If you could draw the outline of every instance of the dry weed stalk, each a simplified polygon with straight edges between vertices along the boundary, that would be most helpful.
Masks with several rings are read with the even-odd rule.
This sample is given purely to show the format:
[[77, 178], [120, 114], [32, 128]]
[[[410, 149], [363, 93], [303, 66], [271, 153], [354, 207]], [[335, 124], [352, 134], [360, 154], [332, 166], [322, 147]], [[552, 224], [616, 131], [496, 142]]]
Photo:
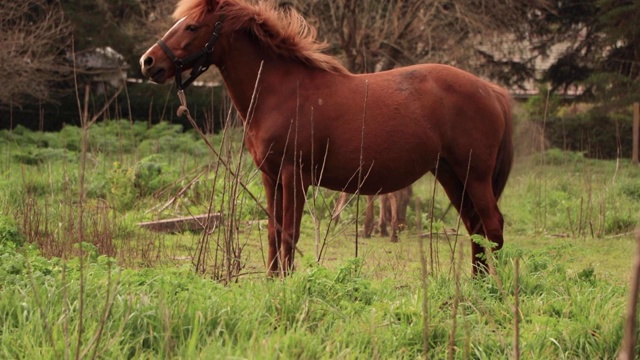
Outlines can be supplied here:
[[453, 300], [452, 309], [452, 327], [450, 331], [449, 341], [448, 348], [448, 359], [453, 360], [455, 357], [455, 336], [457, 329], [457, 318], [461, 294], [460, 282], [461, 278], [461, 270], [463, 261], [464, 253], [463, 248], [461, 245], [458, 249], [458, 258], [453, 267], [454, 269], [454, 273], [455, 295]]
[[[363, 167], [364, 163], [363, 158], [364, 145], [365, 133], [365, 121], [366, 119], [369, 90], [369, 82], [367, 79], [365, 82], [365, 95], [363, 107], [362, 121], [361, 132], [361, 138], [359, 159], [358, 176], [358, 188], [356, 192], [356, 196], [360, 194], [360, 188], [366, 176], [363, 179]], [[358, 217], [357, 216], [355, 224], [356, 228], [355, 243], [355, 257], [358, 258], [359, 244], [358, 221]], [[359, 213], [359, 200], [356, 204], [356, 213]]]
[[514, 343], [513, 356], [514, 360], [520, 360], [520, 314], [519, 291], [520, 293], [519, 282], [520, 270], [519, 257], [516, 257], [514, 261]]
[[[430, 237], [429, 246], [430, 254], [431, 268], [432, 272], [437, 273], [439, 270], [440, 264], [437, 245], [438, 243], [436, 241], [436, 247], [434, 250], [434, 239], [437, 239], [437, 236], [434, 236], [434, 225], [435, 199], [438, 182], [437, 180], [438, 172], [440, 161], [440, 153], [438, 153], [437, 157], [432, 190], [431, 198], [430, 217], [429, 216], [430, 227], [429, 231]], [[452, 254], [451, 263], [454, 263], [453, 258], [453, 252], [455, 252], [455, 243], [457, 243], [457, 235], [456, 238], [456, 242], [454, 242], [454, 246]]]
[[419, 237], [420, 265], [421, 263], [421, 290], [423, 294], [422, 306], [423, 328], [422, 330], [423, 334], [423, 350], [424, 358], [428, 360], [429, 342], [429, 312], [428, 305], [429, 307], [428, 296], [428, 265], [425, 253], [424, 241], [424, 237]]

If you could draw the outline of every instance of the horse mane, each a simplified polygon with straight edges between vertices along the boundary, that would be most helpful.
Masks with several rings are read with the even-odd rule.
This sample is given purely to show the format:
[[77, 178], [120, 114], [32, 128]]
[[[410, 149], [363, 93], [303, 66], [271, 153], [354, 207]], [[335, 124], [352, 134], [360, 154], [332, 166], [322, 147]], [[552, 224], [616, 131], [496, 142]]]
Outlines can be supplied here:
[[[334, 73], [348, 74], [348, 70], [335, 57], [322, 53], [328, 46], [326, 42], [318, 42], [317, 37], [317, 32], [296, 10], [279, 8], [273, 0], [258, 1], [252, 0], [220, 0], [216, 11], [225, 17], [223, 29], [237, 30], [244, 29], [250, 32], [264, 45], [276, 54], [299, 61], [310, 66], [318, 68]], [[208, 12], [208, 5], [206, 0], [180, 0], [173, 15], [176, 20], [190, 15], [200, 19]]]

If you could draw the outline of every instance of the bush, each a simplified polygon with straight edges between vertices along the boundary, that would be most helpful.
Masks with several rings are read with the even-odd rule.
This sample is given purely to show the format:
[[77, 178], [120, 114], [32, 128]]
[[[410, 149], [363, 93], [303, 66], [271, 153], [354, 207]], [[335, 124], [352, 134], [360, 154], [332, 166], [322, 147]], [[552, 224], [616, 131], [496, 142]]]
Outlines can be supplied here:
[[569, 164], [577, 164], [584, 161], [584, 153], [580, 152], [569, 151], [565, 151], [558, 148], [552, 148], [541, 154], [537, 154], [536, 159], [539, 163], [543, 164], [561, 166]]
[[27, 165], [37, 165], [52, 161], [62, 160], [66, 160], [71, 158], [71, 156], [66, 149], [56, 149], [46, 148], [42, 149], [38, 148], [30, 148], [25, 151], [16, 153], [13, 154], [13, 158], [19, 163]]
[[131, 209], [135, 203], [136, 199], [136, 194], [133, 185], [134, 176], [133, 169], [124, 166], [118, 162], [115, 162], [111, 171], [109, 181], [110, 179], [110, 190], [107, 197], [110, 204], [118, 211], [126, 211]]
[[159, 189], [167, 185], [173, 178], [163, 173], [163, 165], [160, 160], [161, 156], [157, 155], [153, 155], [143, 159], [135, 166], [134, 173], [134, 182], [133, 184], [137, 192], [141, 196], [148, 196], [150, 195]]
[[605, 234], [619, 234], [631, 232], [637, 225], [637, 219], [628, 214], [614, 214], [608, 218], [605, 225]]
[[640, 183], [636, 182], [626, 182], [622, 184], [621, 185], [621, 189], [622, 193], [630, 199], [634, 201], [640, 201]]
[[632, 146], [632, 118], [630, 114], [617, 115], [613, 114], [600, 114], [592, 112], [570, 116], [554, 116], [549, 118], [545, 125], [545, 136], [552, 146], [565, 150], [584, 152], [589, 158], [612, 159], [620, 157], [630, 157]]
[[23, 245], [25, 241], [25, 237], [20, 231], [16, 223], [13, 219], [0, 215], [0, 245], [8, 245], [12, 247], [18, 247]]

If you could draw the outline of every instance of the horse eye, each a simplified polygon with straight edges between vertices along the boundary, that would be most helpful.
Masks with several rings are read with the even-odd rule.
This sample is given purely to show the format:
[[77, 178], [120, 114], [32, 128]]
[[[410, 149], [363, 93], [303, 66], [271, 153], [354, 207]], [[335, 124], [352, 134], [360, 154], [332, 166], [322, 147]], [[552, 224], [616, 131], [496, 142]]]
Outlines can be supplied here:
[[196, 32], [198, 30], [198, 26], [194, 25], [187, 25], [186, 28], [186, 30], [192, 32]]

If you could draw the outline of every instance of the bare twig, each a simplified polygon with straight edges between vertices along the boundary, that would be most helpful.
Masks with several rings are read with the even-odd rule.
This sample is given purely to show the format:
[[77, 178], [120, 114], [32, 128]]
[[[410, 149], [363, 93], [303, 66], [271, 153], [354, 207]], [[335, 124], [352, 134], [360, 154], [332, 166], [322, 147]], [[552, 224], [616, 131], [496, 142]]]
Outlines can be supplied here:
[[463, 261], [464, 253], [462, 245], [461, 247], [458, 247], [458, 260], [453, 262], [454, 273], [455, 291], [455, 295], [453, 301], [451, 319], [452, 317], [452, 327], [450, 331], [449, 342], [447, 351], [449, 360], [453, 360], [455, 357], [455, 336], [457, 329], [457, 317], [460, 299], [461, 295], [460, 280], [461, 270]]
[[419, 236], [420, 265], [421, 263], [421, 288], [423, 295], [422, 306], [423, 328], [422, 330], [423, 334], [423, 349], [424, 359], [428, 359], [429, 343], [429, 312], [428, 305], [429, 307], [428, 296], [428, 277], [427, 260], [425, 255], [424, 242], [424, 238]]
[[[363, 183], [362, 171], [364, 166], [363, 159], [364, 144], [365, 132], [365, 127], [366, 113], [368, 101], [369, 83], [367, 79], [365, 82], [365, 95], [363, 107], [362, 123], [361, 132], [361, 139], [359, 159], [358, 174], [358, 187], [355, 194], [360, 195], [360, 189]], [[355, 257], [358, 257], [359, 238], [358, 225], [358, 217], [357, 215], [355, 224], [356, 228], [355, 245]], [[359, 200], [356, 204], [356, 213], [359, 214]]]

